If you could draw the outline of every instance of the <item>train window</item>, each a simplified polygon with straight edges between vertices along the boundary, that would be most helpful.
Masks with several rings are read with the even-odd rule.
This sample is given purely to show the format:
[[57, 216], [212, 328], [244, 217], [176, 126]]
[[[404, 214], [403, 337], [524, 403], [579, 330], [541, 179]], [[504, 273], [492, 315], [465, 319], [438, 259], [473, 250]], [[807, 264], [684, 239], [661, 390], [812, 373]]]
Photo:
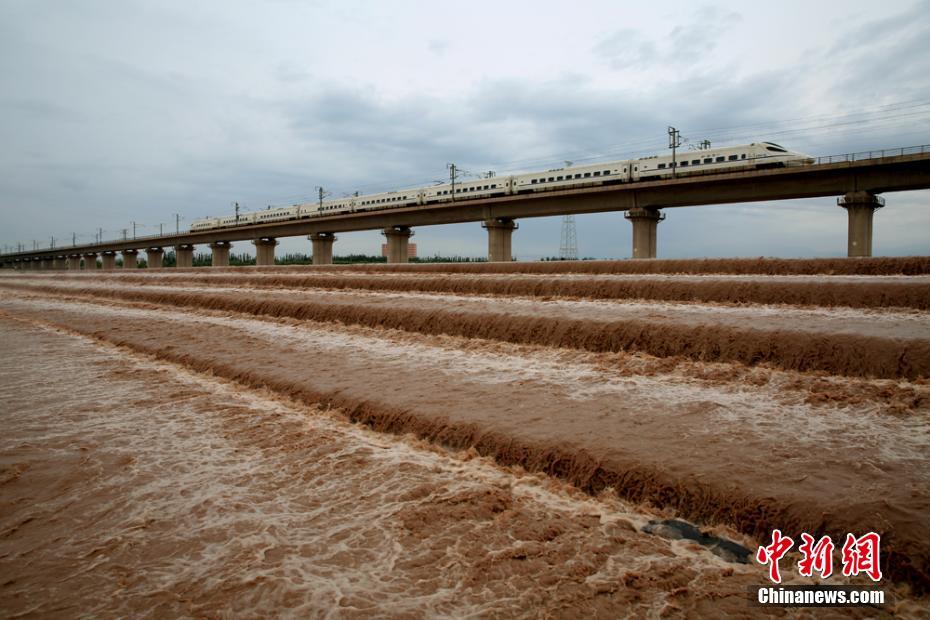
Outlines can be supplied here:
[[716, 157], [716, 162], [724, 162], [726, 158], [723, 156], [720, 156]]
[[708, 164], [713, 163], [713, 159], [711, 158], [705, 158], [703, 163], [706, 164]]
[[594, 171], [593, 176], [600, 176], [601, 172], [599, 171]]
[[729, 161], [736, 161], [739, 159], [738, 156], [739, 155], [731, 155], [728, 157]]
[[531, 184], [536, 184], [537, 182], [537, 180], [536, 179], [532, 179], [531, 182]]
[[556, 179], [556, 181], [561, 181], [563, 180], [563, 176], [557, 176]]
[[686, 160], [685, 160], [681, 162], [680, 163], [679, 165], [683, 167], [689, 165], [689, 162]]
[[634, 166], [634, 171], [638, 171], [638, 166], [636, 166], [635, 168]]
[[587, 172], [583, 174], [584, 178], [589, 178], [591, 177], [591, 173], [589, 172]]
[[658, 168], [661, 169], [667, 168], [665, 163], [660, 163], [659, 165], [658, 163]]
[[610, 173], [610, 171], [609, 170], [605, 170], [604, 172], [603, 170], [603, 175], [609, 175]]
[[549, 176], [548, 181], [551, 182], [555, 181], [555, 178], [554, 177], [550, 177]]
[[491, 189], [495, 189], [497, 186], [496, 184], [492, 184], [491, 187]]
[[691, 165], [698, 165], [701, 163], [701, 159], [691, 160]]
[[742, 154], [741, 157], [741, 159], [746, 159], [746, 154]]

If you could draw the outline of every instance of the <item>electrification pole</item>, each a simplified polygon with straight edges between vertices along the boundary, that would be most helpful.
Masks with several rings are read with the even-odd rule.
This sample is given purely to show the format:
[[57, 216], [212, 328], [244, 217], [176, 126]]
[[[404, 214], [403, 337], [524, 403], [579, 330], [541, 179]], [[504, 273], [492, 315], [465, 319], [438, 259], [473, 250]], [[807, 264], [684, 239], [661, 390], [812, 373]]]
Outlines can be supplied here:
[[455, 163], [447, 163], [447, 167], [449, 171], [450, 175], [451, 185], [451, 199], [454, 203], [455, 183], [460, 171], [459, 170]]
[[322, 186], [318, 186], [314, 189], [316, 189], [318, 193], [318, 202], [320, 210], [322, 210], [322, 207], [324, 198], [330, 195], [330, 192], [326, 192]]
[[674, 179], [677, 175], [677, 163], [676, 154], [677, 148], [681, 146], [682, 142], [681, 141], [680, 133], [676, 128], [669, 126], [668, 128], [669, 144], [669, 148], [672, 149], [672, 176]]

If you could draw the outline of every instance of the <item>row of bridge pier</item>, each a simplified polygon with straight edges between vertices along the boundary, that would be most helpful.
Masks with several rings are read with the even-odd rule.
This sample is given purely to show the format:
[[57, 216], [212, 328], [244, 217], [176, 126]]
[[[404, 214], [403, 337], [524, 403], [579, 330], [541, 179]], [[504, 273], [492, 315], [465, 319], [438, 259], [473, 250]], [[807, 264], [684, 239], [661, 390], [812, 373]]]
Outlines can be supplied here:
[[[139, 252], [145, 252], [147, 265], [150, 269], [163, 267], [164, 246], [151, 243], [132, 249], [68, 253], [66, 249], [52, 257], [2, 259], [2, 266], [22, 269], [71, 270], [86, 269], [102, 268], [108, 270], [117, 268], [117, 254], [122, 254], [122, 268], [137, 268]], [[864, 257], [872, 255], [872, 224], [874, 211], [885, 205], [883, 199], [869, 192], [850, 192], [836, 201], [848, 214], [848, 257]], [[666, 216], [659, 208], [633, 208], [625, 212], [625, 218], [631, 222], [633, 235], [632, 258], [655, 258], [657, 253], [657, 227]], [[488, 260], [494, 262], [512, 261], [512, 234], [519, 226], [516, 222], [507, 218], [494, 218], [481, 223], [488, 236]], [[387, 262], [392, 263], [408, 263], [408, 244], [413, 232], [409, 226], [395, 226], [381, 230], [387, 244]], [[333, 264], [333, 245], [337, 238], [331, 231], [310, 234], [313, 265]], [[277, 238], [261, 237], [251, 241], [255, 248], [256, 266], [273, 266]], [[229, 267], [232, 241], [217, 241], [209, 243], [212, 254], [212, 267]], [[195, 248], [194, 244], [179, 244], [174, 246], [177, 268], [192, 268]]]

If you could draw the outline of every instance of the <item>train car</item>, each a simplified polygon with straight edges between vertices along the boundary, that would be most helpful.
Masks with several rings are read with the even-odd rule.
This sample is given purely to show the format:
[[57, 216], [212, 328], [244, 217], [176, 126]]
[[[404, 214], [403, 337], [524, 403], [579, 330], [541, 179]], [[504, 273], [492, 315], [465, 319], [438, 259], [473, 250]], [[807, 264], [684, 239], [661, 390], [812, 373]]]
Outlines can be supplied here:
[[355, 205], [356, 197], [346, 197], [338, 199], [323, 201], [322, 205], [317, 205], [317, 215], [333, 215], [343, 213], [352, 213], [355, 209]]
[[212, 229], [219, 227], [219, 218], [203, 218], [192, 221], [190, 229], [193, 232]]
[[252, 224], [255, 220], [255, 213], [243, 213], [237, 216], [233, 215], [217, 218], [217, 226], [215, 227], [222, 228], [233, 227], [241, 225]]
[[544, 172], [526, 173], [514, 176], [514, 183], [515, 193], [521, 194], [576, 187], [611, 184], [629, 181], [630, 177], [630, 161], [616, 161], [588, 165], [554, 169]]
[[419, 189], [415, 188], [412, 189], [393, 191], [355, 197], [355, 211], [369, 211], [381, 209], [396, 208], [406, 206], [410, 206], [418, 204]]
[[273, 208], [269, 206], [267, 209], [254, 213], [254, 218], [253, 223], [259, 224], [286, 221], [294, 218], [296, 213], [296, 208], [292, 206], [287, 207]]
[[432, 204], [456, 200], [460, 200], [495, 197], [508, 195], [512, 193], [513, 183], [513, 177], [491, 177], [475, 180], [456, 182], [454, 189], [451, 183], [441, 184], [422, 189], [422, 204]]
[[668, 178], [672, 176], [682, 176], [720, 172], [729, 172], [745, 169], [761, 169], [810, 164], [814, 161], [810, 156], [791, 151], [770, 141], [729, 147], [682, 151], [678, 153], [674, 163], [671, 155], [654, 156], [638, 159], [633, 162], [633, 180], [640, 181]]

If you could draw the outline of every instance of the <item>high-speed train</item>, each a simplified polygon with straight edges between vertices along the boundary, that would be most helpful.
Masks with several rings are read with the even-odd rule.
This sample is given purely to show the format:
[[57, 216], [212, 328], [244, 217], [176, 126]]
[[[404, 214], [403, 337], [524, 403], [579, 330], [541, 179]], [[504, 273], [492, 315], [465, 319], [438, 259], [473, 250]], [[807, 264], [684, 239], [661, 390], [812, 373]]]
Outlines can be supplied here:
[[231, 216], [198, 219], [191, 224], [191, 231], [197, 231], [246, 225], [276, 222], [331, 215], [520, 194], [558, 190], [580, 187], [638, 182], [691, 175], [811, 164], [815, 161], [809, 156], [789, 150], [771, 141], [750, 144], [679, 152], [673, 163], [672, 155], [656, 155], [635, 159], [566, 167], [546, 171], [522, 173], [504, 177], [494, 177], [450, 183], [323, 201], [319, 203], [305, 203]]

